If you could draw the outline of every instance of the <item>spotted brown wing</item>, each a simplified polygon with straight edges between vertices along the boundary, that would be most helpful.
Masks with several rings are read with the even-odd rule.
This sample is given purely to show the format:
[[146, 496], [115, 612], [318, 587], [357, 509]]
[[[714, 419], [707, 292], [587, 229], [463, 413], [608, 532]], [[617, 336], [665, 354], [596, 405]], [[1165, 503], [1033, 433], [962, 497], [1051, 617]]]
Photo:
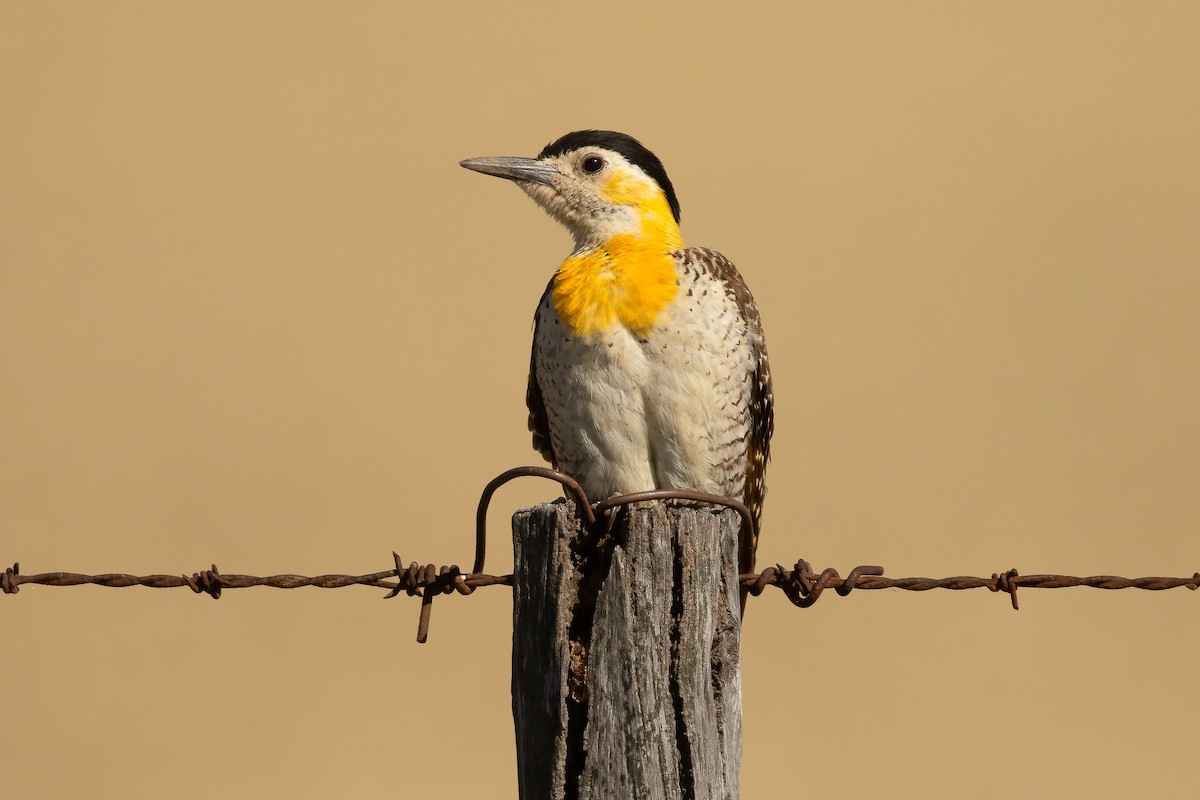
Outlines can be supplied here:
[[550, 296], [553, 286], [553, 279], [551, 279], [535, 310], [533, 343], [526, 397], [526, 402], [529, 414], [528, 419], [528, 427], [532, 435], [532, 446], [553, 466], [557, 469], [557, 464], [553, 451], [548, 418], [537, 375], [537, 362], [536, 353], [540, 312], [543, 306], [550, 301]]

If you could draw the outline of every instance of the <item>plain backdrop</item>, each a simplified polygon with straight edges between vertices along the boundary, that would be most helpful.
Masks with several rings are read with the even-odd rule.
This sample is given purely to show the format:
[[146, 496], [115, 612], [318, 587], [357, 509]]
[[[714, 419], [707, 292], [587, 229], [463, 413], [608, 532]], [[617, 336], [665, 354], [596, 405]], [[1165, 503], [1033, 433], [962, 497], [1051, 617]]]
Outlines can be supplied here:
[[[1194, 2], [561, 3], [6, 2], [0, 7], [0, 559], [25, 571], [192, 573], [215, 561], [224, 572], [311, 574], [387, 570], [394, 549], [408, 561], [468, 564], [477, 492], [498, 471], [539, 459], [530, 447], [523, 403], [533, 306], [570, 239], [512, 186], [458, 168], [462, 157], [532, 154], [565, 131], [594, 126], [631, 132], [662, 157], [681, 197], [685, 241], [722, 250], [741, 268], [762, 307], [776, 383], [777, 423], [759, 563], [882, 564], [890, 576], [1022, 573], [1191, 575], [1200, 563], [1200, 11]], [[429, 645], [414, 644], [418, 602], [367, 588], [229, 591], [219, 602], [181, 590], [29, 587], [0, 599], [0, 766], [12, 797], [314, 797], [451, 792], [481, 798], [516, 797], [509, 681], [511, 593], [502, 587], [437, 602]], [[797, 611], [776, 591], [751, 603], [744, 628], [744, 793], [948, 798], [1175, 796], [1196, 790], [1200, 594], [1025, 589], [1020, 613], [992, 592], [862, 592]], [[511, 568], [505, 533], [511, 510], [556, 496], [553, 486], [529, 481], [501, 492], [493, 511], [492, 570]]]

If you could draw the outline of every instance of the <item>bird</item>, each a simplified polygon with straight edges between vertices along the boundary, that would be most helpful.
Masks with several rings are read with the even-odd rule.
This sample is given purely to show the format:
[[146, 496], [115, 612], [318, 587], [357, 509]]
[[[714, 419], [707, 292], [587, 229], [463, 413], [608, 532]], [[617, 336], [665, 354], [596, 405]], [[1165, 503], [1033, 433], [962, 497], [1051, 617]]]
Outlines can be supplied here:
[[574, 477], [591, 498], [658, 489], [690, 489], [742, 500], [751, 511], [754, 527], [743, 524], [739, 534], [739, 570], [744, 573], [753, 570], [774, 421], [772, 379], [759, 309], [741, 274], [729, 260], [712, 249], [684, 246], [679, 225], [682, 212], [675, 190], [660, 159], [634, 137], [610, 130], [574, 130], [546, 145], [536, 157], [475, 157], [459, 162], [463, 168], [512, 181], [573, 236], [574, 248], [556, 269], [537, 305], [526, 397], [534, 448], [554, 467]]

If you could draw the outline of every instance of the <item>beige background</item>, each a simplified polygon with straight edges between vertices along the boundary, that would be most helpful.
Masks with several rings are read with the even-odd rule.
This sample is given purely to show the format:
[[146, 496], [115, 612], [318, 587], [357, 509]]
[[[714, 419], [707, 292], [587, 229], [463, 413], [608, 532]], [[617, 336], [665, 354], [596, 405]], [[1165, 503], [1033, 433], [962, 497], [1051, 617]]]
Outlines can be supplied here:
[[[465, 156], [533, 153], [566, 130], [598, 125], [635, 133], [663, 157], [682, 198], [685, 240], [721, 249], [741, 267], [762, 305], [777, 383], [778, 421], [761, 559], [839, 567], [880, 562], [892, 576], [1027, 572], [1189, 574], [1200, 567], [1200, 14], [1195, 3], [781, 3], [769, 6], [622, 4], [66, 3], [0, 3], [0, 558], [26, 570], [193, 572], [215, 561], [228, 573], [386, 570], [393, 548], [410, 560], [467, 563], [477, 490], [502, 468], [535, 461], [522, 407], [532, 306], [570, 241], [514, 188], [456, 167]], [[231, 592], [219, 602], [182, 591], [29, 588], [0, 600], [0, 764], [12, 796], [266, 797], [467, 791], [480, 799], [516, 796], [508, 679], [510, 594], [504, 589], [438, 603], [430, 645], [412, 642], [418, 604], [370, 589]], [[798, 612], [776, 593], [753, 603], [745, 629], [745, 797], [849, 790], [854, 797], [1148, 796], [1196, 789], [1200, 594], [1025, 590], [1019, 615], [992, 593], [863, 593]], [[555, 495], [536, 481], [503, 492], [491, 521], [502, 533], [511, 509]], [[512, 565], [501, 545], [491, 567]]]

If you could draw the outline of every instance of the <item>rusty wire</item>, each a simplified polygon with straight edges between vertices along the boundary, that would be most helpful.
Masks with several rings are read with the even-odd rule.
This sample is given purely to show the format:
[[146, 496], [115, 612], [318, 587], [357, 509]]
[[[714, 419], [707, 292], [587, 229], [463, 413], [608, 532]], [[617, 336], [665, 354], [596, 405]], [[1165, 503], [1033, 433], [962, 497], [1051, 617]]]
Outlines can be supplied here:
[[595, 525], [596, 519], [592, 504], [582, 487], [575, 479], [563, 472], [540, 466], [523, 466], [509, 469], [499, 475], [486, 485], [477, 506], [476, 521], [476, 551], [472, 573], [479, 573], [483, 571], [486, 553], [486, 525], [487, 513], [492, 497], [500, 487], [520, 477], [541, 477], [560, 483], [582, 514], [589, 527]]
[[797, 607], [808, 607], [815, 603], [824, 589], [831, 588], [842, 597], [854, 590], [900, 589], [910, 591], [926, 591], [932, 589], [963, 590], [981, 588], [1010, 595], [1013, 610], [1018, 610], [1017, 589], [1022, 587], [1033, 588], [1053, 588], [1086, 587], [1111, 590], [1132, 588], [1155, 591], [1184, 587], [1194, 591], [1200, 586], [1200, 571], [1187, 578], [1161, 577], [1128, 578], [1108, 575], [1080, 577], [1052, 574], [1020, 575], [1016, 569], [991, 574], [990, 578], [967, 576], [940, 578], [909, 577], [905, 578], [883, 577], [883, 568], [878, 566], [856, 566], [843, 580], [832, 567], [816, 574], [805, 560], [799, 560], [791, 571], [780, 565], [765, 568], [761, 573], [739, 575], [740, 583], [757, 597], [768, 586], [778, 586]]
[[423, 643], [427, 637], [433, 596], [455, 592], [467, 596], [481, 586], [512, 585], [512, 575], [465, 574], [455, 565], [438, 567], [432, 564], [420, 565], [415, 562], [405, 566], [398, 554], [393, 553], [395, 567], [391, 570], [361, 575], [327, 574], [310, 577], [293, 574], [280, 574], [262, 577], [242, 574], [221, 573], [215, 563], [208, 569], [188, 575], [155, 574], [143, 576], [121, 573], [109, 573], [92, 575], [66, 572], [52, 572], [29, 575], [21, 575], [19, 562], [8, 568], [0, 577], [0, 593], [16, 594], [22, 584], [58, 586], [96, 585], [113, 588], [140, 586], [155, 588], [190, 588], [193, 592], [219, 599], [223, 590], [257, 587], [292, 589], [308, 586], [327, 589], [361, 586], [390, 589], [385, 598], [392, 598], [402, 593], [423, 598], [416, 640]]
[[[728, 507], [738, 512], [746, 525], [754, 525], [748, 509], [738, 500], [688, 490], [660, 490], [616, 496], [593, 505], [577, 482], [563, 473], [543, 467], [518, 467], [502, 473], [486, 485], [477, 510], [475, 569], [464, 574], [457, 565], [443, 566], [413, 562], [406, 566], [395, 552], [393, 569], [361, 575], [327, 574], [310, 577], [292, 574], [280, 574], [262, 577], [220, 572], [216, 566], [188, 575], [157, 574], [142, 576], [121, 573], [89, 574], [58, 572], [21, 575], [19, 562], [0, 574], [0, 593], [16, 594], [22, 584], [57, 586], [95, 585], [113, 587], [190, 588], [193, 592], [219, 599], [223, 590], [261, 586], [286, 589], [305, 587], [330, 588], [365, 586], [388, 589], [387, 599], [403, 594], [422, 597], [416, 641], [423, 643], [427, 640], [433, 598], [440, 594], [469, 595], [482, 586], [513, 585], [514, 575], [489, 575], [482, 572], [486, 550], [486, 515], [492, 496], [501, 486], [518, 477], [533, 476], [557, 481], [573, 502], [589, 534], [613, 526], [615, 511], [632, 503], [659, 500], [676, 500]], [[1017, 588], [1087, 587], [1111, 590], [1132, 588], [1155, 591], [1184, 587], [1194, 591], [1200, 586], [1200, 571], [1189, 577], [1151, 577], [1129, 578], [1107, 575], [1080, 577], [1052, 574], [1020, 575], [1015, 568], [986, 577], [958, 576], [937, 579], [920, 577], [887, 578], [881, 566], [857, 566], [843, 579], [833, 567], [815, 573], [807, 561], [799, 560], [791, 570], [777, 564], [758, 573], [739, 574], [739, 583], [757, 597], [769, 586], [779, 587], [793, 604], [804, 609], [814, 604], [827, 588], [844, 597], [854, 590], [900, 589], [909, 591], [985, 589], [1010, 596], [1013, 609], [1018, 609]]]

